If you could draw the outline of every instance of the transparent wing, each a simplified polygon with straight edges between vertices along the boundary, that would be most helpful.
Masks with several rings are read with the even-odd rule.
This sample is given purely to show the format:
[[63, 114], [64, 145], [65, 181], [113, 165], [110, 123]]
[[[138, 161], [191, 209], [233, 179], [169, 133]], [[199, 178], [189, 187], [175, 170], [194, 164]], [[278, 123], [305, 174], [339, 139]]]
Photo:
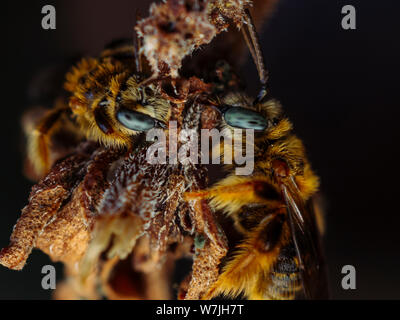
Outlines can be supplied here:
[[303, 289], [304, 299], [325, 299], [329, 298], [325, 260], [321, 249], [320, 236], [316, 226], [314, 211], [311, 203], [306, 205], [300, 196], [300, 192], [293, 178], [290, 178], [281, 184], [282, 193], [286, 203], [293, 246], [295, 250], [298, 261]]

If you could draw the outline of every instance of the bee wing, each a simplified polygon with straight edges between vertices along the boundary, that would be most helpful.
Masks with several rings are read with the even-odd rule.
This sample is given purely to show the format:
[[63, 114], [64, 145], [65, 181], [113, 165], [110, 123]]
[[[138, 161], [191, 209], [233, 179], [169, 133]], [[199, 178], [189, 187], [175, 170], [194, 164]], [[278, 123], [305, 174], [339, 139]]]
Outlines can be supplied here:
[[298, 260], [301, 276], [301, 278], [305, 299], [328, 299], [328, 290], [324, 257], [321, 250], [320, 239], [319, 233], [316, 226], [315, 217], [311, 206], [306, 207], [296, 183], [292, 177], [281, 185], [282, 193], [286, 203], [292, 240]]

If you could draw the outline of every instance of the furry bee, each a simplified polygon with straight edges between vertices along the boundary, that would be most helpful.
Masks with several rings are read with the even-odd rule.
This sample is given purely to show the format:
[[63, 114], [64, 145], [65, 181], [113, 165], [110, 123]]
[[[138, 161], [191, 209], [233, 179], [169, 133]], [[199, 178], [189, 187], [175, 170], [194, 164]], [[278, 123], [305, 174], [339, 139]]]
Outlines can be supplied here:
[[317, 217], [313, 210], [313, 197], [319, 188], [319, 179], [312, 170], [306, 155], [303, 143], [293, 132], [292, 124], [283, 114], [281, 105], [275, 100], [269, 98], [267, 87], [267, 74], [256, 31], [248, 10], [242, 31], [257, 66], [262, 86], [260, 93], [254, 101], [244, 94], [235, 92], [221, 97], [219, 109], [222, 115], [222, 126], [232, 131], [236, 128], [255, 130], [254, 149], [254, 172], [248, 176], [237, 176], [234, 172], [234, 166], [230, 166], [228, 175], [211, 188], [198, 192], [187, 193], [185, 198], [189, 201], [195, 199], [208, 199], [213, 209], [220, 210], [233, 219], [235, 228], [242, 236], [243, 240], [235, 249], [233, 255], [223, 267], [218, 279], [202, 299], [210, 299], [222, 296], [232, 298], [242, 297], [255, 300], [324, 299], [328, 297], [323, 255], [321, 251], [320, 236], [316, 221]]
[[42, 177], [47, 173], [56, 159], [52, 151], [55, 143], [53, 137], [62, 130], [67, 131], [77, 139], [84, 138], [101, 143], [110, 147], [130, 147], [133, 139], [138, 133], [146, 131], [156, 127], [164, 128], [169, 114], [170, 106], [169, 101], [161, 97], [156, 85], [150, 83], [146, 84], [142, 83], [149, 77], [143, 70], [138, 48], [125, 40], [120, 40], [108, 45], [99, 58], [84, 58], [72, 68], [66, 76], [64, 88], [69, 95], [69, 99], [58, 99], [54, 107], [45, 114], [30, 130], [26, 130], [28, 137], [28, 158], [31, 162], [35, 176]]

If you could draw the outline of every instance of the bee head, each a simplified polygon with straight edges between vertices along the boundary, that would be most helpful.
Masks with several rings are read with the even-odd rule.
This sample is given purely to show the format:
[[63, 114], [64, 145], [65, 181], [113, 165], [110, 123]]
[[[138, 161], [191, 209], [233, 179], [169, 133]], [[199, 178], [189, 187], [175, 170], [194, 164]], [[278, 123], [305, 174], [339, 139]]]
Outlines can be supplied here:
[[160, 94], [157, 86], [153, 84], [145, 86], [139, 86], [140, 80], [137, 76], [131, 76], [121, 73], [107, 80], [108, 85], [102, 85], [101, 81], [104, 77], [97, 76], [96, 81], [92, 80], [79, 85], [73, 90], [74, 95], [70, 99], [70, 106], [76, 117], [78, 123], [89, 139], [101, 142], [108, 146], [124, 146], [131, 145], [133, 137], [139, 134], [150, 130], [154, 128], [165, 128], [165, 124], [169, 116], [170, 105], [169, 101], [163, 98]]
[[144, 87], [139, 86], [136, 78], [132, 77], [122, 87], [115, 100], [115, 107], [114, 114], [117, 124], [121, 131], [133, 134], [147, 131], [157, 127], [164, 128], [166, 127], [165, 123], [168, 117], [170, 107], [169, 102], [160, 96], [155, 86], [153, 85], [144, 86]]

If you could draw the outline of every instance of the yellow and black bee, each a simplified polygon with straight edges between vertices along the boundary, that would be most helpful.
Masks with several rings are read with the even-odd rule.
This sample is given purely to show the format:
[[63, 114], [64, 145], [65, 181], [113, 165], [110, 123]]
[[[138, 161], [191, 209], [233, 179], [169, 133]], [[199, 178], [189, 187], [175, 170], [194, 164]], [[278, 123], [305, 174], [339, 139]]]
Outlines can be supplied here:
[[293, 132], [292, 124], [283, 114], [281, 106], [277, 101], [269, 98], [267, 88], [267, 74], [253, 22], [247, 11], [246, 22], [243, 26], [243, 33], [246, 39], [260, 75], [262, 89], [255, 102], [243, 93], [232, 92], [220, 98], [220, 110], [223, 121], [222, 126], [233, 131], [235, 128], [255, 130], [254, 149], [254, 172], [247, 176], [237, 176], [234, 171], [234, 166], [230, 166], [228, 176], [209, 189], [186, 194], [187, 200], [200, 199], [209, 199], [212, 207], [225, 213], [233, 219], [235, 229], [242, 235], [243, 240], [234, 250], [233, 254], [224, 266], [218, 279], [203, 299], [209, 299], [221, 296], [232, 298], [243, 297], [249, 299], [322, 299], [328, 298], [324, 261], [320, 245], [320, 236], [313, 207], [313, 197], [318, 190], [319, 180], [312, 170], [307, 159], [303, 143]]
[[69, 94], [68, 100], [58, 99], [56, 105], [43, 116], [33, 129], [28, 132], [28, 156], [33, 166], [36, 175], [40, 177], [48, 172], [54, 160], [51, 155], [52, 143], [52, 137], [61, 129], [68, 131], [78, 137], [85, 137], [90, 140], [97, 141], [107, 146], [114, 147], [131, 147], [132, 139], [137, 133], [146, 131], [155, 127], [164, 127], [170, 111], [169, 101], [161, 97], [156, 85], [150, 83], [142, 86], [144, 80], [150, 76], [142, 70], [141, 61], [133, 45], [124, 39], [108, 45], [99, 58], [84, 58], [67, 74], [64, 88]]

